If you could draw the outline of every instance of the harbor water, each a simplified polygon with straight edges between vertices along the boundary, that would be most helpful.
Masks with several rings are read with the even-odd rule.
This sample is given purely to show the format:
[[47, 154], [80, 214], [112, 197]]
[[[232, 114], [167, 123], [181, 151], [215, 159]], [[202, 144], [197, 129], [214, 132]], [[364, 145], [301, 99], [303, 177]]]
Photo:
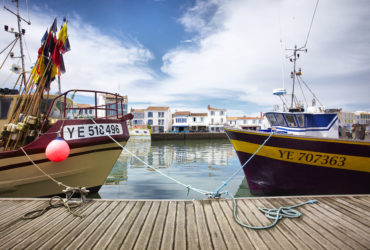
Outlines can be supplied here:
[[[126, 146], [126, 149], [133, 153], [145, 162], [169, 176], [185, 184], [195, 188], [213, 192], [227, 179], [236, 171], [240, 168], [240, 163], [234, 150], [229, 141], [224, 139], [216, 140], [191, 140], [169, 141], [152, 141], [141, 138], [131, 137]], [[201, 199], [206, 198], [206, 196], [193, 191], [188, 192], [188, 189], [161, 175], [138, 160], [124, 150], [123, 150], [118, 160], [114, 166], [110, 174], [99, 192], [99, 196], [103, 199]], [[222, 191], [226, 190], [233, 195], [242, 196], [248, 196], [249, 194], [245, 180], [243, 171], [240, 171], [228, 184]]]

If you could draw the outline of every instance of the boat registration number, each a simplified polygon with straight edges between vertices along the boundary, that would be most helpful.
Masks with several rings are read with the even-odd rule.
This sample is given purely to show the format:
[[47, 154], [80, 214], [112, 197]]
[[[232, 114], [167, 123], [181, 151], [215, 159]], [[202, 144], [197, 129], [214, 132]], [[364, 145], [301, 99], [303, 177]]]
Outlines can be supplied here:
[[63, 136], [65, 140], [71, 140], [88, 138], [104, 136], [109, 135], [115, 135], [122, 134], [123, 132], [122, 125], [118, 123], [107, 123], [105, 124], [92, 124], [76, 125], [72, 125], [64, 126], [63, 131]]
[[296, 162], [303, 162], [307, 164], [321, 165], [332, 166], [336, 166], [341, 167], [345, 165], [346, 161], [346, 157], [333, 155], [330, 155], [322, 153], [312, 153], [293, 151], [283, 150], [279, 150], [280, 156], [280, 158]]

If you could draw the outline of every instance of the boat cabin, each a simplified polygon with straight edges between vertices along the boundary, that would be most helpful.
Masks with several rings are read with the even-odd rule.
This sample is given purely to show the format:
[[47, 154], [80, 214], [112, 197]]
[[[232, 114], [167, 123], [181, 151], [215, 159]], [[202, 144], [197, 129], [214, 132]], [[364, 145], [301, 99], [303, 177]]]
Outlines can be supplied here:
[[338, 138], [338, 118], [336, 113], [303, 113], [299, 112], [295, 113], [287, 112], [267, 112], [265, 115], [271, 127], [269, 130], [276, 130], [277, 133], [293, 134], [298, 135], [318, 136], [323, 137]]

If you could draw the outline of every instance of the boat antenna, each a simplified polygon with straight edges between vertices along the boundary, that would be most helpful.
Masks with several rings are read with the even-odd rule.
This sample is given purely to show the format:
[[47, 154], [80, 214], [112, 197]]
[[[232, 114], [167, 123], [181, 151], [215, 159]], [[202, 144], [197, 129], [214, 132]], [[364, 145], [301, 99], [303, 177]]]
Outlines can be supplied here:
[[[15, 15], [17, 18], [18, 28], [18, 32], [13, 31], [11, 27], [10, 32], [7, 25], [4, 26], [5, 30], [6, 31], [14, 34], [16, 38], [19, 38], [20, 46], [20, 50], [21, 56], [20, 56], [22, 64], [22, 70], [21, 75], [22, 73], [22, 80], [25, 87], [26, 85], [26, 78], [25, 74], [26, 74], [25, 68], [24, 55], [23, 49], [22, 38], [25, 34], [25, 29], [22, 29], [21, 26], [21, 22], [22, 20], [28, 24], [29, 26], [31, 23], [31, 22], [26, 20], [20, 16], [19, 9], [19, 1], [17, 0], [12, 0], [12, 2], [15, 2], [17, 10], [16, 13], [11, 10], [5, 6], [5, 1], [4, 4], [4, 9]], [[20, 88], [20, 90], [22, 86], [22, 82]]]
[[301, 71], [297, 72], [296, 69], [296, 63], [297, 59], [299, 59], [300, 54], [296, 52], [307, 52], [307, 48], [306, 48], [309, 37], [314, 19], [317, 9], [319, 2], [319, 0], [317, 0], [312, 18], [304, 46], [298, 48], [298, 47], [299, 46], [295, 45], [294, 49], [285, 49], [287, 50], [291, 50], [293, 51], [293, 55], [287, 57], [292, 63], [293, 61], [293, 72], [291, 72], [291, 77], [293, 80], [292, 93], [291, 104], [290, 108], [293, 109], [294, 101], [294, 97], [295, 97], [294, 93], [296, 77], [301, 75]]
[[311, 21], [308, 33], [306, 39], [306, 41], [303, 47], [306, 47], [308, 41], [312, 26], [315, 16], [319, 2], [319, 0], [317, 0], [314, 11]]

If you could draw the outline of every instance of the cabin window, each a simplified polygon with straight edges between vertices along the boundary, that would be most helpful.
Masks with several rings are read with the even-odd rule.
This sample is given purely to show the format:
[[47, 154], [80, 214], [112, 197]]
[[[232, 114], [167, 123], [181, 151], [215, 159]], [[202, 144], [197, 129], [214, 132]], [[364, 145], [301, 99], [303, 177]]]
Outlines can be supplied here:
[[266, 116], [268, 120], [271, 125], [272, 126], [277, 125], [277, 122], [275, 116], [272, 114], [266, 114]]
[[13, 99], [11, 98], [1, 98], [0, 101], [0, 119], [7, 119], [10, 107]]
[[286, 114], [285, 117], [289, 127], [297, 127], [297, 125], [293, 114]]
[[300, 114], [297, 114], [296, 117], [298, 121], [299, 125], [299, 127], [302, 127], [300, 128], [304, 127], [304, 115]]
[[279, 126], [287, 126], [283, 116], [282, 114], [275, 114], [276, 119]]

